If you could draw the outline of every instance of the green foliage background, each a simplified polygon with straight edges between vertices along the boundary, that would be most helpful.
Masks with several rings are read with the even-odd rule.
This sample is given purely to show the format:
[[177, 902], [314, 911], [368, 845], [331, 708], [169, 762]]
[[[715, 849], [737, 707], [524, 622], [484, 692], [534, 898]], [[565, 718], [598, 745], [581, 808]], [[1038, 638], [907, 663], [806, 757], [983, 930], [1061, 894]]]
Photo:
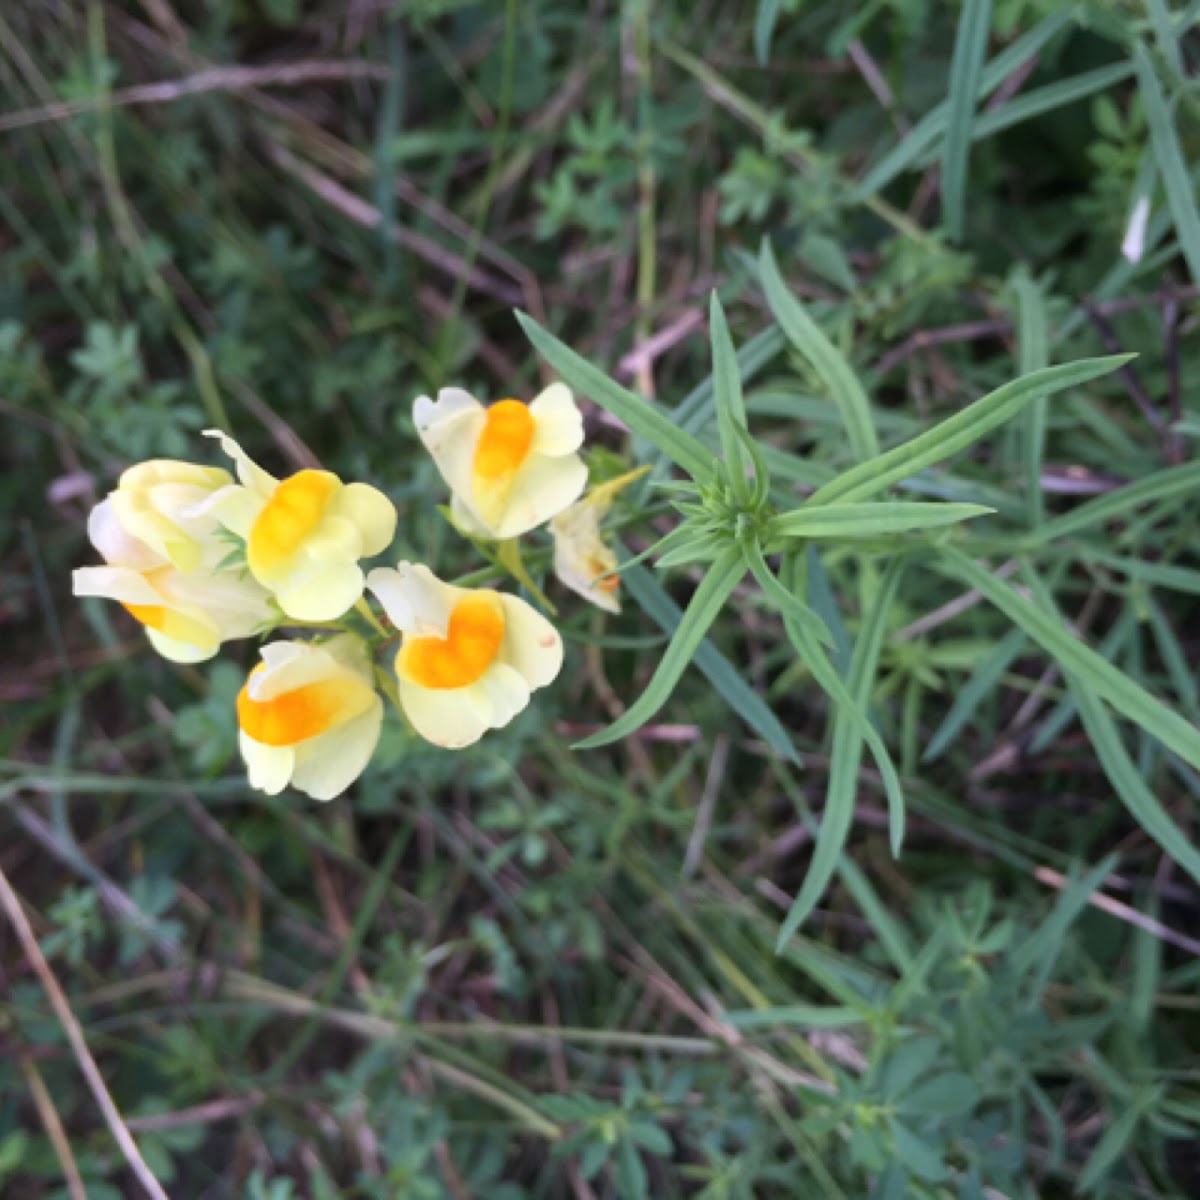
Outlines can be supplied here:
[[[168, 1195], [271, 1197], [1194, 1197], [1200, 1190], [1200, 855], [1193, 845], [1200, 765], [1197, 328], [1200, 5], [1153, 0], [902, 0], [729, 3], [303, 3], [299, 0], [13, 0], [0, 11], [0, 456], [0, 623], [0, 858], [129, 1131]], [[395, 551], [454, 578], [479, 562], [435, 512], [444, 492], [410, 425], [412, 397], [453, 381], [488, 399], [531, 395], [556, 372], [586, 395], [594, 479], [655, 463], [612, 520], [631, 565], [615, 621], [556, 591], [569, 665], [525, 715], [466, 754], [437, 751], [391, 722], [374, 765], [349, 796], [326, 806], [250, 793], [238, 766], [232, 704], [253, 646], [193, 669], [158, 661], [118, 609], [70, 599], [69, 569], [90, 560], [85, 514], [132, 460], [207, 455], [198, 430], [219, 423], [280, 473], [317, 462], [385, 489], [402, 514]], [[8, 922], [0, 946], [0, 1185], [12, 1197], [140, 1195]], [[1132, 263], [1121, 246], [1140, 200], [1149, 204], [1144, 255]]]

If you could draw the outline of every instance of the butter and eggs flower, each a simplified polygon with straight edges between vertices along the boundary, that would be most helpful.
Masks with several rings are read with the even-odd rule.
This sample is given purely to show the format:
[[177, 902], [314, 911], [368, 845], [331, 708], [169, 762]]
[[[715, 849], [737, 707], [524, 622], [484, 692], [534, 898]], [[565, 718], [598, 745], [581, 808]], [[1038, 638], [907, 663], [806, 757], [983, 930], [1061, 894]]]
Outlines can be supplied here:
[[370, 653], [365, 642], [355, 634], [343, 633], [323, 642], [281, 641], [266, 644], [260, 651], [262, 662], [252, 670], [237, 699], [239, 745], [252, 786], [273, 796], [289, 785], [317, 800], [330, 800], [344, 791], [365, 769], [378, 743], [384, 707], [374, 687]]
[[397, 518], [395, 508], [383, 493], [364, 483], [343, 483], [333, 472], [306, 468], [280, 481], [254, 463], [233, 438], [217, 430], [207, 430], [205, 435], [217, 438], [236, 466], [238, 481], [220, 489], [194, 511], [211, 516], [246, 542], [246, 564], [252, 577], [272, 594], [286, 616], [295, 621], [328, 621], [343, 616], [362, 596], [364, 577], [358, 560], [381, 553], [393, 539]]
[[524, 600], [489, 589], [464, 589], [442, 582], [425, 566], [402, 561], [397, 569], [377, 568], [368, 575], [367, 584], [403, 637], [394, 661], [399, 701], [404, 714], [422, 738], [444, 748], [461, 748], [475, 743], [487, 730], [504, 726], [527, 706], [533, 691], [550, 683], [559, 674], [563, 659], [562, 640], [553, 626]]
[[415, 400], [413, 414], [416, 429], [452, 494], [452, 513], [462, 529], [471, 535], [500, 540], [514, 538], [544, 523], [576, 501], [586, 485], [588, 470], [578, 453], [583, 440], [583, 419], [567, 386], [555, 382], [529, 403], [505, 398], [487, 407], [461, 388], [441, 388], [435, 401], [424, 395]]
[[[88, 535], [106, 565], [77, 569], [73, 574], [74, 595], [103, 597], [117, 601], [143, 626], [154, 649], [172, 661], [190, 663], [211, 659], [223, 641], [252, 636], [278, 622], [279, 613], [266, 590], [237, 571], [216, 570], [215, 559], [229, 548], [202, 535], [205, 524], [180, 513], [196, 502], [195, 488], [205, 489], [193, 480], [180, 483], [181, 471], [167, 470], [161, 462], [143, 464], [161, 476], [172, 474], [176, 482], [153, 496], [143, 493], [130, 503], [127, 471], [119, 488], [94, 507], [88, 519]], [[194, 564], [184, 571], [180, 563]]]

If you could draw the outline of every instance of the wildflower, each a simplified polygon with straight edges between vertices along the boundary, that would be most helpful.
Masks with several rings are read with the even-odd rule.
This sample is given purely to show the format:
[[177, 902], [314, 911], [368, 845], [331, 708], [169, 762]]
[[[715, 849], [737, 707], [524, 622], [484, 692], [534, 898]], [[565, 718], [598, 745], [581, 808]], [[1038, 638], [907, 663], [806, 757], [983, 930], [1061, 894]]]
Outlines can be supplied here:
[[143, 625], [154, 648], [166, 658], [179, 662], [198, 662], [213, 657], [222, 641], [249, 636], [274, 623], [279, 616], [267, 593], [254, 582], [233, 571], [219, 571], [202, 566], [182, 572], [168, 555], [187, 561], [210, 554], [200, 543], [189, 540], [185, 521], [178, 539], [167, 529], [166, 507], [136, 506], [134, 526], [147, 532], [149, 543], [131, 534], [119, 516], [116, 492], [94, 507], [88, 521], [89, 538], [107, 565], [78, 569], [73, 573], [73, 591], [77, 596], [98, 596], [116, 600]]
[[261, 648], [262, 662], [253, 669], [237, 699], [240, 748], [252, 786], [269, 794], [279, 794], [288, 784], [318, 800], [330, 800], [342, 792], [363, 772], [378, 742], [384, 707], [373, 686], [371, 659], [363, 640], [346, 632], [320, 644], [300, 641], [272, 642]]
[[615, 553], [601, 538], [600, 524], [610, 509], [617, 493], [649, 468], [640, 468], [597, 486], [583, 499], [555, 517], [549, 525], [554, 538], [554, 570], [563, 584], [599, 607], [613, 613], [620, 613], [619, 578], [613, 573], [618, 565]]
[[475, 742], [489, 729], [502, 727], [527, 706], [532, 691], [550, 683], [562, 668], [563, 644], [555, 628], [523, 600], [488, 589], [464, 589], [441, 582], [426, 566], [401, 562], [398, 569], [377, 568], [368, 575], [367, 584], [404, 638], [394, 661], [402, 710], [420, 735], [436, 745], [459, 749]]
[[496, 539], [511, 539], [543, 523], [576, 501], [586, 485], [587, 468], [577, 453], [583, 438], [582, 419], [569, 388], [556, 382], [527, 405], [515, 399], [504, 399], [486, 408], [461, 388], [440, 389], [436, 403], [424, 395], [415, 401], [413, 413], [417, 431], [452, 492], [452, 512], [466, 532]]
[[273, 593], [285, 615], [297, 621], [323, 621], [337, 619], [361, 598], [364, 577], [357, 560], [380, 553], [393, 540], [397, 515], [390, 501], [379, 490], [361, 483], [344, 484], [334, 473], [306, 468], [280, 482], [254, 463], [233, 439], [217, 430], [207, 430], [205, 435], [219, 438], [226, 453], [235, 461], [239, 481], [215, 493], [201, 508], [246, 542], [246, 562], [252, 577]]
[[181, 571], [193, 570], [203, 564], [212, 566], [229, 551], [218, 537], [218, 526], [211, 516], [196, 513], [196, 509], [214, 493], [232, 482], [228, 471], [175, 460], [157, 459], [140, 463], [126, 470], [120, 478], [117, 488], [110, 496], [112, 512], [121, 528]]

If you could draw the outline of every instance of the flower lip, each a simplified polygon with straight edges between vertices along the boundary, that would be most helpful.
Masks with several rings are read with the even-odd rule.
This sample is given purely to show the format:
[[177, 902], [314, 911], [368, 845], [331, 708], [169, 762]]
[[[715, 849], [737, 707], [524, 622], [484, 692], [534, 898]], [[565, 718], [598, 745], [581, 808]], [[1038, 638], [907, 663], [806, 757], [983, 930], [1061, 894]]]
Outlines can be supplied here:
[[305, 469], [280, 482], [253, 524], [247, 544], [248, 563], [255, 574], [266, 575], [289, 561], [320, 523], [329, 505], [342, 485], [336, 476], [329, 472]]
[[505, 636], [506, 622], [499, 596], [481, 591], [461, 598], [450, 613], [446, 638], [406, 636], [396, 659], [397, 674], [422, 687], [437, 690], [461, 688], [476, 682], [494, 662]]
[[490, 406], [485, 413], [485, 422], [475, 449], [473, 468], [475, 476], [490, 482], [511, 477], [526, 459], [533, 444], [536, 426], [528, 406], [515, 399], [504, 399]]
[[364, 686], [353, 679], [331, 678], [316, 681], [283, 693], [268, 700], [256, 700], [251, 694], [248, 682], [237, 697], [237, 711], [239, 726], [246, 735], [255, 741], [268, 746], [293, 746], [323, 733], [362, 711]]

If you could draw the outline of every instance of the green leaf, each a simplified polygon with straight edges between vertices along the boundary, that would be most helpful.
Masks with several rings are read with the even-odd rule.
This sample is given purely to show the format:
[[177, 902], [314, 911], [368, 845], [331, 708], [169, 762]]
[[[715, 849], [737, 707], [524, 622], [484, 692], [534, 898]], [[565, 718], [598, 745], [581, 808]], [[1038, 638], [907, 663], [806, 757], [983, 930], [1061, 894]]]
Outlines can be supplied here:
[[955, 38], [947, 100], [949, 116], [942, 158], [941, 180], [943, 221], [953, 239], [961, 237], [964, 220], [967, 169], [977, 93], [987, 47], [991, 16], [991, 0], [964, 0]]
[[871, 748], [887, 787], [892, 849], [895, 854], [903, 837], [904, 803], [902, 788], [884, 744], [866, 715], [887, 623], [905, 560], [899, 558], [890, 563], [863, 623], [854, 651], [847, 685], [836, 675], [821, 649], [805, 637], [803, 629], [789, 629], [789, 634], [800, 634], [796, 647], [808, 651], [802, 656], [820, 685], [829, 693], [835, 705], [829, 779], [823, 817], [813, 850], [812, 858], [800, 890], [781, 927], [776, 944], [777, 953], [811, 913], [835, 873], [852, 823], [859, 782], [858, 777], [864, 739]]
[[770, 42], [779, 11], [781, 0], [759, 0], [754, 27], [754, 44], [756, 57], [760, 65], [765, 66], [769, 59]]
[[953, 547], [940, 546], [934, 566], [976, 589], [1055, 659], [1066, 673], [1074, 675], [1081, 691], [1088, 690], [1109, 703], [1121, 714], [1156, 738], [1167, 748], [1195, 768], [1200, 769], [1200, 730], [1078, 639], [1055, 617]]
[[741, 381], [735, 351], [720, 301], [714, 289], [710, 299], [710, 334], [712, 350], [714, 393], [720, 440], [730, 482], [736, 496], [743, 505], [749, 500], [751, 489], [748, 461], [744, 444], [739, 434], [748, 431]]
[[[1042, 292], [1027, 271], [1023, 269], [1016, 274], [1014, 285], [1017, 298], [1019, 365], [1023, 376], [1045, 368], [1048, 361], [1047, 320]], [[1024, 452], [1027, 520], [1030, 526], [1036, 528], [1044, 518], [1044, 504], [1041, 478], [1047, 414], [1047, 398], [1043, 395], [1034, 397], [1025, 415]]]
[[816, 1029], [840, 1028], [865, 1022], [868, 1018], [866, 1012], [844, 1006], [825, 1006], [799, 1004], [786, 1006], [728, 1012], [721, 1015], [721, 1022], [740, 1029], [751, 1029], [782, 1026]]
[[[698, 646], [693, 662], [734, 712], [776, 752], [793, 763], [799, 762], [791, 737], [760, 695], [746, 683], [742, 673], [723, 656], [712, 643], [705, 640]], [[650, 572], [641, 567], [623, 568], [621, 578], [629, 594], [648, 615], [668, 634], [673, 634], [682, 619], [682, 611], [654, 579]]]
[[[870, 169], [855, 189], [851, 199], [859, 203], [881, 190], [903, 172], [915, 166], [929, 148], [937, 143], [948, 127], [951, 110], [949, 101], [942, 101], [922, 117], [895, 147]], [[1075, 19], [1074, 7], [1064, 5], [1002, 51], [982, 69], [974, 97], [975, 102], [982, 101], [1018, 68], [1041, 51], [1057, 34]]]
[[714, 622], [734, 588], [747, 571], [738, 546], [729, 546], [713, 564], [696, 590], [652, 678], [636, 701], [610, 726], [576, 744], [576, 748], [588, 749], [610, 744], [637, 730], [659, 711], [693, 658], [708, 629]]
[[1080, 1192], [1089, 1192], [1101, 1183], [1124, 1153], [1144, 1115], [1140, 1107], [1129, 1104], [1113, 1118], [1083, 1167], [1076, 1182], [1076, 1189]]
[[978, 1101], [980, 1096], [979, 1088], [971, 1077], [961, 1072], [948, 1072], [925, 1079], [906, 1095], [896, 1102], [896, 1108], [903, 1113], [925, 1116], [963, 1116], [968, 1114]]
[[922, 757], [922, 762], [934, 762], [976, 713], [980, 704], [998, 683], [1001, 677], [1015, 659], [1022, 653], [1027, 641], [1025, 634], [1019, 629], [1012, 629], [983, 656], [965, 684], [956, 690], [954, 700], [941, 724], [930, 739]]
[[761, 278], [767, 300], [776, 319], [793, 345], [812, 365], [828, 388], [845, 424], [852, 453], [857, 460], [871, 459], [880, 452], [872, 421], [868, 399], [857, 377], [845, 359], [787, 287], [781, 276], [769, 242], [764, 240], [759, 259]]
[[749, 542], [743, 548], [747, 564], [765, 594], [775, 603], [781, 614], [803, 627], [819, 642], [830, 647], [834, 646], [833, 637], [823, 620], [794, 593], [788, 590], [771, 572], [763, 556], [761, 548], [755, 542]]
[[898, 1159], [915, 1175], [929, 1182], [938, 1182], [945, 1179], [949, 1173], [938, 1150], [928, 1142], [919, 1137], [899, 1121], [891, 1120], [891, 1130], [896, 1154]]
[[768, 536], [818, 539], [868, 537], [939, 527], [995, 512], [992, 508], [976, 504], [932, 502], [882, 501], [870, 503], [827, 504], [814, 509], [804, 506], [773, 518], [768, 527]]
[[971, 445], [1010, 419], [1034, 398], [1076, 386], [1111, 372], [1130, 359], [1132, 355], [1115, 355], [1053, 366], [1007, 383], [929, 430], [893, 449], [847, 470], [819, 489], [809, 499], [806, 508], [838, 501], [846, 502], [863, 500]]
[[1163, 182], [1177, 237], [1194, 283], [1200, 284], [1200, 213], [1187, 164], [1175, 129], [1170, 110], [1149, 57], [1144, 47], [1138, 44], [1134, 52], [1138, 81], [1149, 127], [1151, 142]]
[[542, 328], [523, 312], [517, 311], [516, 316], [531, 343], [544, 360], [574, 389], [586, 395], [622, 421], [634, 432], [650, 442], [696, 480], [707, 481], [713, 477], [717, 464], [715, 457], [702, 443], [680, 429], [653, 405], [617, 384], [601, 371]]
[[[1107, 89], [1128, 78], [1135, 72], [1131, 63], [1123, 62], [1097, 68], [1020, 94], [999, 107], [977, 114], [972, 127], [971, 139], [973, 144], [1019, 124]], [[927, 152], [919, 156], [915, 165], [928, 166], [937, 160], [937, 153]]]
[[1023, 544], [1030, 547], [1038, 547], [1055, 542], [1095, 525], [1116, 518], [1123, 518], [1135, 509], [1157, 501], [1192, 495], [1200, 485], [1200, 461], [1158, 471], [1149, 477], [1083, 503], [1072, 511], [1048, 521], [1026, 539]]

